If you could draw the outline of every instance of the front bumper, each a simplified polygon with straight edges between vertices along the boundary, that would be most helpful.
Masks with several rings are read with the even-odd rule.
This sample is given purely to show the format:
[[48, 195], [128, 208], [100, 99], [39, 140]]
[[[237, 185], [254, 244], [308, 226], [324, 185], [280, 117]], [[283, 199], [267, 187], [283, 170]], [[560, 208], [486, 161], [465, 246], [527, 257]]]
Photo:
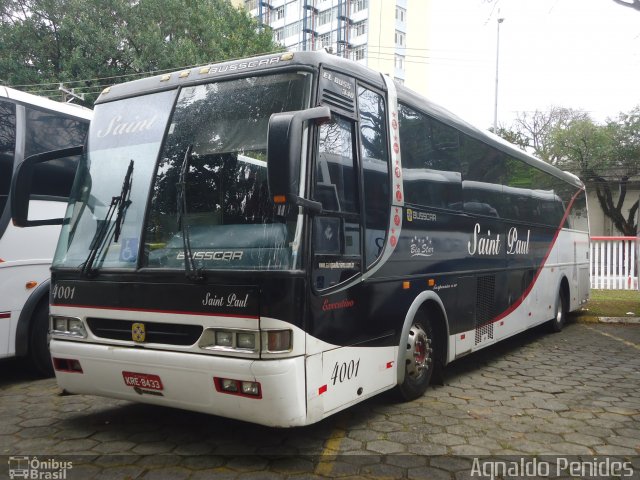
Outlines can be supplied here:
[[[80, 362], [82, 373], [62, 371], [56, 371], [57, 382], [62, 389], [72, 393], [89, 394], [185, 409], [271, 426], [287, 427], [307, 424], [305, 391], [305, 367], [304, 356], [273, 360], [251, 360], [210, 355], [91, 344], [82, 342], [53, 339], [49, 345], [53, 358], [73, 359]], [[262, 391], [262, 398], [248, 398], [216, 391], [213, 377], [260, 382]], [[122, 371], [126, 371], [159, 376], [163, 385], [162, 395], [146, 393], [125, 384]]]

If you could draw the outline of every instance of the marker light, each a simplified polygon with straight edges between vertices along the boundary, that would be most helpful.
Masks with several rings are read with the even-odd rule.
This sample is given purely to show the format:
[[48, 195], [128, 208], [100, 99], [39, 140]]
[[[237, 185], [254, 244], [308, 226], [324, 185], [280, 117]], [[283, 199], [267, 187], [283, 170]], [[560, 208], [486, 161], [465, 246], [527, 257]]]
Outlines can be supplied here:
[[291, 350], [291, 330], [274, 330], [266, 332], [266, 342], [265, 342], [267, 346], [266, 351], [271, 353], [278, 352], [286, 352]]
[[59, 371], [73, 373], [83, 373], [83, 371], [79, 361], [75, 359], [54, 358], [54, 356], [53, 361], [54, 370]]
[[256, 399], [262, 399], [261, 387], [260, 382], [246, 381], [214, 377], [214, 384], [217, 392]]
[[275, 195], [273, 198], [273, 202], [276, 204], [282, 204], [286, 203], [286, 196], [284, 195]]

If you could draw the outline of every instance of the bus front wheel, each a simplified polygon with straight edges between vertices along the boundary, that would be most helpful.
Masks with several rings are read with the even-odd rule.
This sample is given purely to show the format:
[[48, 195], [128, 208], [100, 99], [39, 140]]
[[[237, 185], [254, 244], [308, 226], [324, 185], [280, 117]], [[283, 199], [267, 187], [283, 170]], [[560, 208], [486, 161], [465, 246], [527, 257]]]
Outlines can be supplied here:
[[35, 310], [32, 322], [29, 341], [29, 358], [32, 369], [35, 373], [43, 377], [51, 377], [54, 373], [49, 347], [49, 322], [48, 307], [46, 303], [41, 305]]
[[431, 324], [428, 320], [420, 319], [415, 319], [411, 327], [405, 343], [405, 373], [403, 382], [397, 386], [401, 397], [405, 400], [413, 400], [423, 395], [429, 384], [433, 375], [435, 360], [433, 344], [434, 334], [433, 328]]

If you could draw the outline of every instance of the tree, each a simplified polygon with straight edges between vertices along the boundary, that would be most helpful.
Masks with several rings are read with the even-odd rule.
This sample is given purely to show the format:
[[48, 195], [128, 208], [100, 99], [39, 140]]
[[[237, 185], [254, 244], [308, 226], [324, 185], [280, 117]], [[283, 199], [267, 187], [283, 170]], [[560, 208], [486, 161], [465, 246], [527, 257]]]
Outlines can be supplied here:
[[62, 82], [90, 94], [87, 103], [91, 103], [105, 86], [155, 71], [214, 62], [282, 49], [272, 41], [272, 31], [267, 27], [262, 27], [243, 10], [234, 8], [228, 0], [0, 0], [0, 76], [5, 83], [38, 93], [53, 94], [57, 89], [57, 83]]
[[558, 161], [557, 152], [554, 147], [553, 134], [555, 130], [564, 128], [573, 121], [588, 119], [588, 115], [580, 111], [561, 107], [553, 106], [547, 111], [522, 112], [516, 119], [510, 129], [502, 129], [504, 133], [498, 132], [501, 136], [524, 149], [530, 151], [543, 160], [551, 164], [556, 165]]
[[604, 214], [612, 220], [617, 229], [625, 235], [633, 236], [637, 233], [636, 215], [639, 201], [635, 201], [627, 212], [623, 211], [629, 180], [640, 173], [640, 105], [627, 113], [622, 113], [615, 119], [609, 119], [604, 125], [596, 124], [586, 113], [564, 108], [553, 107], [547, 112], [536, 112], [519, 116], [510, 129], [500, 129], [498, 133], [504, 138], [519, 146], [524, 150], [529, 150], [542, 159], [579, 176], [594, 190]]

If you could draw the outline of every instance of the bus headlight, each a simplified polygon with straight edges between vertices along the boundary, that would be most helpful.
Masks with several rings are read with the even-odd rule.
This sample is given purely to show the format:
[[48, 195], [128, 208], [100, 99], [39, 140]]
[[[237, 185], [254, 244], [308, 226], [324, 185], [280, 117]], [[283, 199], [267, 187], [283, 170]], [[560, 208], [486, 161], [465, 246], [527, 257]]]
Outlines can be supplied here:
[[201, 349], [212, 351], [246, 353], [257, 353], [261, 351], [265, 353], [286, 353], [291, 352], [293, 338], [292, 331], [287, 329], [279, 330], [268, 330], [262, 331], [243, 329], [226, 329], [207, 328], [203, 333], [198, 344]]
[[213, 351], [246, 353], [257, 353], [259, 348], [259, 332], [254, 330], [234, 329], [206, 329], [200, 339], [198, 344], [200, 348]]
[[52, 336], [59, 336], [81, 338], [87, 338], [87, 334], [85, 326], [81, 319], [74, 317], [59, 316], [51, 315]]
[[233, 347], [233, 336], [232, 332], [226, 331], [215, 331], [215, 345], [223, 347]]
[[237, 347], [243, 349], [256, 350], [256, 334], [253, 332], [249, 333], [239, 332], [237, 335]]

